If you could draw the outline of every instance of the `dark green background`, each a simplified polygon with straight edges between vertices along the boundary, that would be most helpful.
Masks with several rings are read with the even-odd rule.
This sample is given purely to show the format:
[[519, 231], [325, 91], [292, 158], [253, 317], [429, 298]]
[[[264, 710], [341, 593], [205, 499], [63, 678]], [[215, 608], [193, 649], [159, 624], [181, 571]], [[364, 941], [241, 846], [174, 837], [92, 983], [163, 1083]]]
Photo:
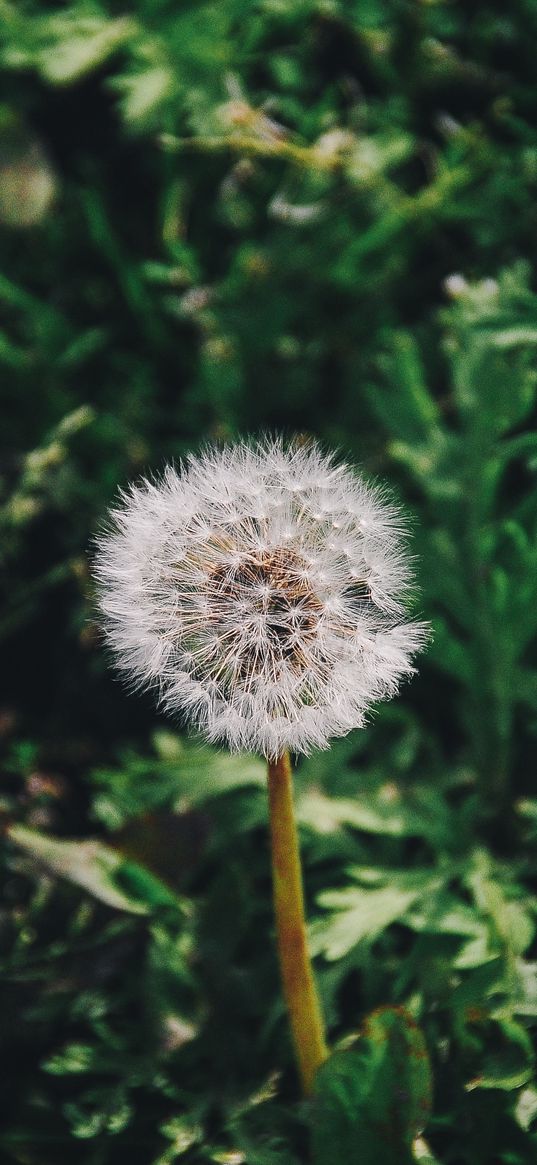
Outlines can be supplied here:
[[[402, 1163], [408, 1159], [455, 1165], [521, 1165], [535, 1160], [536, 881], [537, 581], [537, 299], [533, 269], [537, 245], [537, 4], [318, 0], [46, 4], [0, 2], [0, 267], [2, 650], [3, 817], [39, 832], [7, 837], [1, 923], [3, 1026], [0, 1161], [25, 1165], [140, 1165]], [[360, 1050], [327, 1070], [318, 1101], [304, 1108], [298, 1096], [274, 956], [263, 766], [200, 749], [159, 716], [149, 698], [125, 692], [109, 669], [93, 617], [90, 542], [119, 486], [203, 444], [269, 430], [314, 435], [390, 486], [412, 517], [420, 590], [415, 609], [434, 625], [434, 638], [416, 678], [360, 732], [298, 766], [296, 786], [316, 968], [333, 1042], [358, 1030], [374, 1008], [404, 1007], [367, 1022]], [[424, 1036], [434, 1077], [433, 1093], [413, 1064], [421, 1047]], [[67, 852], [54, 838], [97, 841]]]

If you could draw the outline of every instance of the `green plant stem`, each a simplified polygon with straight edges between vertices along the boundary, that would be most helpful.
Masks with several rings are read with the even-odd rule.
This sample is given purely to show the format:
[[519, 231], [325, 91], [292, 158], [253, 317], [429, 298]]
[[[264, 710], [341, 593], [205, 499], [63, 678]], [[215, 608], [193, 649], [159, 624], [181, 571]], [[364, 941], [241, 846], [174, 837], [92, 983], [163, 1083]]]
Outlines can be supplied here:
[[314, 146], [301, 146], [284, 139], [276, 138], [272, 140], [251, 134], [241, 133], [222, 135], [195, 136], [187, 138], [178, 138], [168, 133], [160, 134], [160, 145], [168, 151], [177, 152], [190, 151], [208, 153], [227, 151], [255, 157], [283, 159], [296, 165], [300, 168], [331, 172], [341, 169], [341, 159], [339, 154], [324, 154]]
[[307, 946], [302, 878], [298, 839], [293, 807], [291, 766], [288, 753], [284, 753], [275, 763], [269, 763], [268, 773], [274, 904], [280, 965], [284, 994], [288, 1010], [295, 1050], [304, 1093], [311, 1093], [316, 1072], [328, 1055], [321, 1012]]

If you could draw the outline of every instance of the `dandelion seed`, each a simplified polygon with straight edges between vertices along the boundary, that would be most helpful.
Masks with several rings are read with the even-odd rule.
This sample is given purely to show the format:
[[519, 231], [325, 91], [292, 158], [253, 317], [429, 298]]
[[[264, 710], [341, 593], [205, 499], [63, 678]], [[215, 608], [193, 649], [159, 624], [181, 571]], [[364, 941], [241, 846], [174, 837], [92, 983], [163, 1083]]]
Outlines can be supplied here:
[[255, 750], [273, 761], [288, 749], [299, 754], [328, 746], [329, 740], [363, 724], [372, 703], [393, 696], [402, 678], [413, 672], [412, 659], [427, 637], [427, 628], [404, 617], [410, 574], [402, 517], [380, 490], [315, 446], [265, 439], [251, 445], [244, 443], [191, 456], [179, 472], [169, 466], [159, 481], [142, 481], [124, 493], [107, 530], [98, 541], [95, 569], [106, 635], [121, 670], [138, 686], [155, 688], [165, 709], [186, 716], [210, 742], [226, 743], [232, 750]]

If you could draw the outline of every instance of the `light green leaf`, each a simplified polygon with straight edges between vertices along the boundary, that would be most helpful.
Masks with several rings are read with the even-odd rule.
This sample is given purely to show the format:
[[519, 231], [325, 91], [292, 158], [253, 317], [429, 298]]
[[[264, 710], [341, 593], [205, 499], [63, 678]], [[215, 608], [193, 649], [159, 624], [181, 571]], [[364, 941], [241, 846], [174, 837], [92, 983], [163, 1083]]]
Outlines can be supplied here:
[[491, 346], [501, 349], [508, 349], [520, 346], [537, 344], [537, 328], [526, 326], [519, 326], [497, 331], [491, 331], [490, 338]]
[[464, 944], [462, 948], [453, 960], [453, 967], [459, 970], [468, 970], [480, 967], [485, 964], [497, 961], [497, 950], [491, 949], [489, 932], [485, 929], [483, 932]]
[[437, 934], [449, 934], [467, 936], [474, 938], [487, 937], [488, 932], [486, 926], [473, 910], [453, 894], [445, 890], [440, 890], [436, 895], [427, 895], [408, 911], [406, 922], [408, 926], [419, 932], [427, 932]]
[[414, 1160], [420, 1165], [440, 1165], [438, 1158], [434, 1156], [430, 1147], [422, 1136], [416, 1138], [413, 1144], [413, 1152]]
[[39, 55], [39, 64], [42, 75], [46, 80], [56, 84], [71, 84], [101, 65], [122, 45], [131, 38], [136, 28], [135, 22], [129, 17], [120, 17], [112, 21], [96, 16], [81, 17], [67, 13], [50, 20], [48, 42]]
[[164, 806], [178, 813], [186, 812], [214, 798], [240, 788], [266, 788], [266, 767], [258, 757], [245, 754], [234, 756], [200, 745], [184, 744], [178, 736], [168, 731], [159, 731], [153, 738], [158, 757], [143, 757], [137, 753], [125, 752], [121, 758], [121, 767], [95, 770], [91, 777], [99, 791], [94, 799], [93, 807], [95, 815], [106, 824], [109, 829], [117, 830], [134, 817]]
[[537, 1017], [537, 962], [530, 962], [521, 958], [516, 961], [516, 976], [512, 1001], [513, 1012], [518, 1015], [529, 1017]]
[[537, 1117], [537, 1089], [531, 1085], [521, 1090], [515, 1108], [515, 1116], [519, 1126], [527, 1132]]
[[492, 865], [490, 858], [486, 852], [479, 849], [473, 856], [472, 865], [467, 880], [479, 909], [489, 921], [491, 950], [504, 951], [509, 958], [523, 954], [532, 941], [535, 931], [535, 924], [526, 905], [514, 897], [508, 897]]
[[317, 897], [319, 904], [332, 912], [328, 918], [316, 920], [311, 929], [311, 942], [313, 953], [323, 953], [327, 960], [334, 961], [346, 955], [363, 941], [371, 942], [394, 921], [405, 921], [408, 910], [423, 896], [432, 892], [439, 884], [439, 878], [428, 873], [413, 874], [392, 872], [390, 884], [380, 888], [366, 889], [359, 886], [350, 886], [340, 890], [325, 891]]
[[130, 897], [118, 888], [115, 879], [123, 863], [123, 858], [110, 847], [97, 840], [70, 841], [44, 835], [20, 825], [13, 825], [8, 830], [8, 836], [12, 842], [45, 866], [47, 870], [83, 888], [93, 896], [112, 907], [132, 913], [144, 914], [148, 912], [147, 905]]
[[361, 787], [356, 799], [328, 797], [319, 790], [311, 790], [300, 797], [297, 806], [297, 816], [301, 825], [308, 826], [318, 833], [330, 833], [345, 825], [369, 833], [395, 837], [431, 836], [435, 831], [435, 815], [428, 803], [426, 795], [421, 796], [421, 790], [414, 789], [412, 796], [405, 797], [396, 783], [387, 781], [379, 784], [368, 782]]
[[43, 1070], [53, 1075], [63, 1075], [84, 1074], [95, 1070], [97, 1056], [94, 1046], [78, 1043], [71, 1043], [64, 1046], [61, 1051], [55, 1053], [42, 1063]]
[[163, 65], [156, 65], [136, 73], [115, 78], [112, 83], [114, 88], [120, 95], [120, 105], [122, 115], [128, 125], [141, 129], [150, 125], [164, 103], [174, 91], [174, 76], [171, 70]]

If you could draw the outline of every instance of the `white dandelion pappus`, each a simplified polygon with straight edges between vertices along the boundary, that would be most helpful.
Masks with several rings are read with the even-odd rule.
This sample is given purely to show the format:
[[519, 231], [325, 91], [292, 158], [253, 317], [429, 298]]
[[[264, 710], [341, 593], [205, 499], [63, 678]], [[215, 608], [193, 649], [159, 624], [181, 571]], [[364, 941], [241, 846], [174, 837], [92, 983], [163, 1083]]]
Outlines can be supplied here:
[[425, 625], [405, 621], [405, 600], [411, 578], [401, 515], [380, 490], [313, 444], [304, 445], [268, 439], [209, 449], [188, 459], [180, 471], [168, 466], [161, 479], [131, 486], [112, 513], [110, 527], [98, 541], [95, 570], [106, 636], [119, 666], [137, 686], [156, 688], [165, 710], [182, 713], [209, 741], [227, 744], [233, 750], [252, 750], [274, 760], [285, 750], [304, 754], [361, 725], [372, 702], [395, 695], [401, 678], [413, 671], [411, 659], [428, 638]]

